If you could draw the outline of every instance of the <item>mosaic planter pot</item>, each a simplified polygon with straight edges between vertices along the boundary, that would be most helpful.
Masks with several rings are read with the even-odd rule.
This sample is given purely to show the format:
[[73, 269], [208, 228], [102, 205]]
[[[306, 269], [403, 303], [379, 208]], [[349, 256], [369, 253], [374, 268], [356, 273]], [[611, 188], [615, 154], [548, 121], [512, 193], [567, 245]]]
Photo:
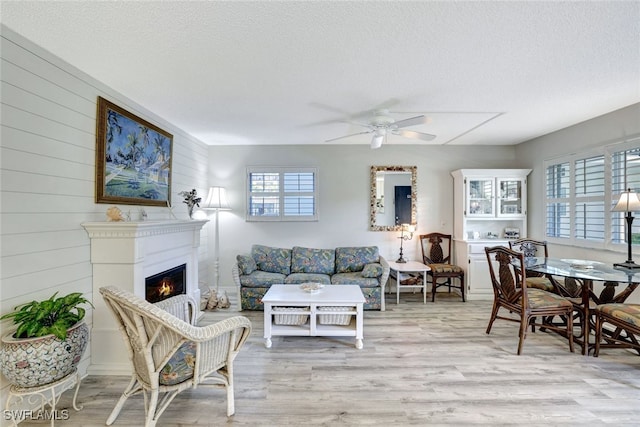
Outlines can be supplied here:
[[11, 383], [23, 387], [33, 387], [48, 384], [64, 377], [72, 372], [77, 366], [86, 348], [88, 341], [88, 327], [84, 322], [80, 322], [68, 329], [68, 334], [66, 340], [61, 340], [53, 335], [33, 338], [13, 338], [12, 333], [2, 337], [2, 347], [0, 351], [0, 361], [2, 372]]

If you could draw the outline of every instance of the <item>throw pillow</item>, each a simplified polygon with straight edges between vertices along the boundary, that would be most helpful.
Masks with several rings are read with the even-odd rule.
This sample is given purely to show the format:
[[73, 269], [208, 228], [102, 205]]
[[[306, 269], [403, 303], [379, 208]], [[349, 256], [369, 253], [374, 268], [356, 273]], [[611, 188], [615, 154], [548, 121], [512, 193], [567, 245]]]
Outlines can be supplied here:
[[237, 260], [238, 266], [240, 270], [243, 275], [250, 275], [253, 271], [257, 270], [257, 265], [255, 261], [252, 256], [246, 255], [237, 255]]
[[370, 263], [366, 265], [362, 271], [362, 277], [369, 278], [376, 278], [380, 276], [383, 272], [383, 270], [382, 266], [378, 263]]

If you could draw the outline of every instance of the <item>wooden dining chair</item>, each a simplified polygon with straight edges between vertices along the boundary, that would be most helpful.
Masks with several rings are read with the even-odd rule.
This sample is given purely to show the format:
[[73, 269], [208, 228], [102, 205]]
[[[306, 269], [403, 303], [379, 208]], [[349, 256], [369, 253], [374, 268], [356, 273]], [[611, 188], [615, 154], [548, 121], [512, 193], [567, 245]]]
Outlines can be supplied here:
[[[450, 293], [452, 288], [459, 289], [461, 293], [462, 301], [466, 301], [465, 284], [465, 272], [461, 267], [452, 263], [452, 236], [449, 234], [435, 233], [420, 235], [419, 239], [422, 250], [423, 262], [431, 268], [426, 274], [432, 285], [432, 302], [434, 302], [437, 289], [444, 286], [447, 287]], [[457, 279], [457, 283], [453, 282]]]
[[[494, 295], [493, 307], [486, 333], [489, 334], [495, 320], [500, 319], [520, 323], [519, 334], [519, 340], [517, 354], [521, 354], [524, 341], [527, 333], [528, 325], [534, 325], [536, 318], [543, 319], [554, 316], [564, 316], [571, 319], [574, 309], [572, 303], [559, 295], [537, 288], [530, 288], [526, 285], [526, 270], [522, 267], [525, 262], [524, 254], [501, 246], [485, 248]], [[542, 323], [537, 325], [563, 334], [568, 340], [570, 351], [574, 352], [573, 337], [573, 322], [566, 322], [562, 325]], [[499, 311], [503, 308], [507, 311], [509, 315], [500, 315]], [[497, 272], [495, 271], [494, 260], [497, 264]]]
[[[525, 258], [540, 257], [548, 258], [548, 253], [547, 242], [524, 238], [523, 239], [511, 240], [509, 242], [509, 248], [515, 251], [523, 253]], [[532, 272], [527, 272], [527, 286], [540, 289], [551, 292], [557, 292], [552, 281], [543, 274]]]
[[597, 306], [595, 312], [596, 323], [595, 325], [596, 337], [594, 356], [598, 357], [601, 348], [633, 348], [640, 356], [640, 304], [621, 304], [611, 303]]

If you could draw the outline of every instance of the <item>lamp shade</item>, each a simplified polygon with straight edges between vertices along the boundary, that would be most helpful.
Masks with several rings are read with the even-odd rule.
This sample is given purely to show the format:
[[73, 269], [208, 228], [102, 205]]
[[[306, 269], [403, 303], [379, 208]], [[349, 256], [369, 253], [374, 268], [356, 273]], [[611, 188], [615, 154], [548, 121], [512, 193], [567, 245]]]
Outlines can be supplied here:
[[208, 210], [231, 210], [227, 198], [226, 189], [223, 187], [219, 187], [215, 186], [210, 188], [207, 197], [204, 202], [201, 208]]
[[627, 212], [640, 211], [640, 200], [637, 193], [631, 191], [631, 189], [626, 190], [628, 191], [622, 193], [617, 203], [611, 211], [618, 212]]

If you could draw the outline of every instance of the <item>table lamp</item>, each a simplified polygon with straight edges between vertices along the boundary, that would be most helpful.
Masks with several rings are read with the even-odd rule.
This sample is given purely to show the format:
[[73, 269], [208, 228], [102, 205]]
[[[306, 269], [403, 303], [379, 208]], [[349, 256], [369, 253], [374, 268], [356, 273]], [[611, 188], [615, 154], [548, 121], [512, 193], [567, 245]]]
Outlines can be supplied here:
[[628, 255], [627, 260], [623, 263], [618, 263], [614, 264], [614, 267], [628, 269], [639, 269], [640, 265], [635, 263], [632, 258], [632, 223], [634, 218], [631, 212], [636, 211], [640, 211], [640, 200], [638, 199], [638, 195], [629, 188], [629, 189], [621, 194], [619, 200], [612, 210], [614, 212], [626, 212], [625, 218], [627, 227], [626, 228], [626, 237], [628, 248]]
[[[396, 262], [399, 263], [404, 263], [408, 262], [403, 258], [403, 241], [406, 240], [411, 240], [415, 231], [415, 226], [410, 224], [402, 224], [401, 227], [401, 236], [397, 238], [401, 239], [401, 243], [399, 257]], [[406, 230], [410, 234], [406, 235], [404, 234]]]

